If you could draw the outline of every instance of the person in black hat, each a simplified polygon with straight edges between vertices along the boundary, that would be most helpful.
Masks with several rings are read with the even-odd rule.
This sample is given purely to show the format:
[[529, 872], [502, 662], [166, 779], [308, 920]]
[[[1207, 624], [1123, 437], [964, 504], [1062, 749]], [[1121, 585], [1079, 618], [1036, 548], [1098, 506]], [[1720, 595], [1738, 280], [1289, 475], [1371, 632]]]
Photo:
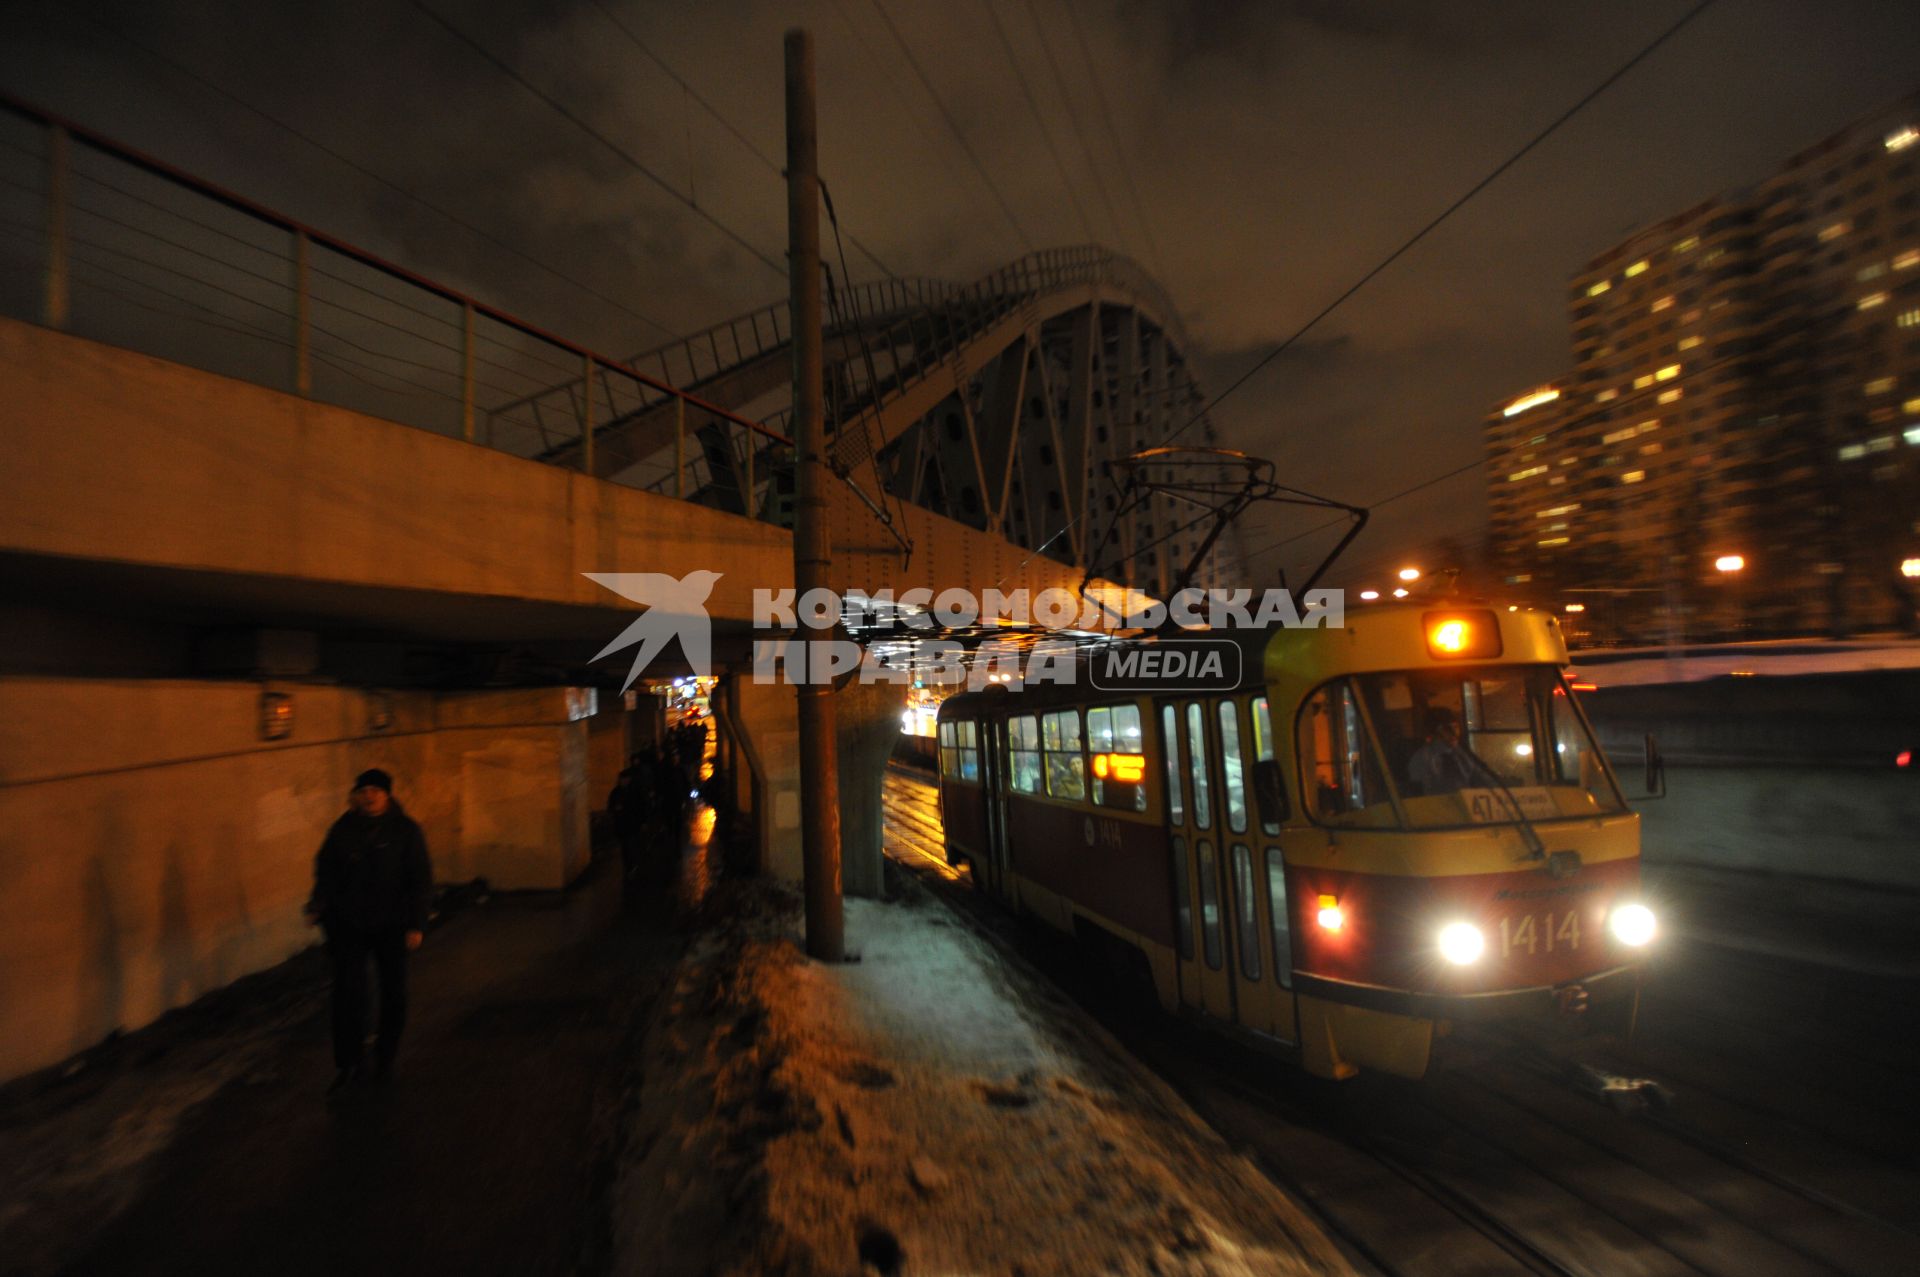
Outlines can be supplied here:
[[367, 964], [370, 957], [378, 971], [380, 1010], [374, 1074], [382, 1078], [390, 1071], [404, 1025], [406, 1006], [406, 954], [421, 945], [431, 903], [432, 871], [423, 832], [392, 796], [392, 778], [382, 769], [369, 769], [354, 779], [349, 810], [333, 824], [315, 859], [315, 888], [304, 909], [308, 919], [323, 927], [332, 964], [332, 1028], [337, 1075], [331, 1089], [336, 1091], [354, 1082], [361, 1073], [367, 1011]]

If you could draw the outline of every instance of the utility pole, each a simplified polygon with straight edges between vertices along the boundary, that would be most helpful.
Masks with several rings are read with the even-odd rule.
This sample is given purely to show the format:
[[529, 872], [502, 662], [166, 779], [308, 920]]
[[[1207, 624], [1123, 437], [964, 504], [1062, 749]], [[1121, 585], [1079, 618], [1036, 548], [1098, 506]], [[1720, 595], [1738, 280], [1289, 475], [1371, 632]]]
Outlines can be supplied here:
[[[828, 477], [823, 409], [823, 356], [814, 56], [810, 32], [798, 28], [787, 31], [784, 43], [787, 110], [787, 156], [794, 431], [797, 453], [797, 495], [793, 538], [796, 599], [827, 585], [831, 547], [826, 518]], [[797, 686], [801, 789], [806, 951], [818, 961], [839, 962], [845, 956], [835, 721], [831, 680], [815, 681], [815, 672], [828, 668], [822, 647], [834, 632], [830, 626], [807, 637], [806, 677]]]

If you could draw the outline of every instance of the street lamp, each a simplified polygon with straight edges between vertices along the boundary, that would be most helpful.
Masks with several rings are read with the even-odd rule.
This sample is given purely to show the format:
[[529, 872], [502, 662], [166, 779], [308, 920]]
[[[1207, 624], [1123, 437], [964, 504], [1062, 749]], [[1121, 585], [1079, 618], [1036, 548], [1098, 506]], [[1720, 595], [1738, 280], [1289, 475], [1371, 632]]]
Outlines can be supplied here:
[[1393, 597], [1398, 598], [1403, 598], [1407, 597], [1409, 592], [1404, 587], [1400, 587], [1393, 590]]
[[1920, 578], [1920, 558], [1909, 558], [1902, 561], [1900, 569], [1903, 576], [1910, 579]]
[[1715, 561], [1715, 569], [1724, 574], [1731, 574], [1741, 572], [1746, 565], [1743, 556], [1736, 554], [1719, 556]]
[[[1368, 589], [1360, 592], [1359, 597], [1364, 601], [1370, 601], [1377, 600], [1380, 596], [1378, 590]], [[1920, 560], [1916, 560], [1916, 565], [1920, 565]]]
[[1398, 577], [1401, 581], [1410, 583], [1419, 579], [1421, 575], [1420, 569], [1413, 567], [1406, 567], [1399, 570]]
[[1573, 602], [1565, 605], [1564, 609], [1566, 613], [1573, 614], [1582, 613], [1587, 609], [1583, 603]]

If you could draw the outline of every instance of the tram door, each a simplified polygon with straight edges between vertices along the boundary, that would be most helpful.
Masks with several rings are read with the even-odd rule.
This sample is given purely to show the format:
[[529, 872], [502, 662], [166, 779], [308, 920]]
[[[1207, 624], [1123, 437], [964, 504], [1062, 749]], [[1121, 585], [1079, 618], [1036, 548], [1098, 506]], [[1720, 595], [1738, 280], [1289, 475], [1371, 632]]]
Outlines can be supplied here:
[[985, 739], [982, 752], [982, 788], [985, 802], [984, 865], [976, 865], [975, 872], [985, 877], [975, 885], [1008, 902], [1012, 900], [1007, 813], [1007, 767], [1008, 763], [1006, 723], [1004, 719], [988, 719], [981, 724]]
[[1233, 981], [1227, 953], [1227, 922], [1223, 907], [1218, 825], [1218, 762], [1203, 701], [1164, 703], [1160, 708], [1165, 763], [1168, 774], [1168, 815], [1178, 923], [1177, 943], [1183, 1003], [1225, 1020], [1235, 1017]]
[[[1239, 1022], [1247, 1028], [1292, 1042], [1295, 1036], [1287, 907], [1278, 841], [1280, 817], [1273, 788], [1279, 778], [1265, 696], [1240, 696], [1210, 701], [1211, 729], [1217, 734], [1218, 808], [1222, 910], [1225, 917], [1227, 959], [1232, 972]], [[1281, 880], [1277, 900], [1272, 893], [1271, 879]]]

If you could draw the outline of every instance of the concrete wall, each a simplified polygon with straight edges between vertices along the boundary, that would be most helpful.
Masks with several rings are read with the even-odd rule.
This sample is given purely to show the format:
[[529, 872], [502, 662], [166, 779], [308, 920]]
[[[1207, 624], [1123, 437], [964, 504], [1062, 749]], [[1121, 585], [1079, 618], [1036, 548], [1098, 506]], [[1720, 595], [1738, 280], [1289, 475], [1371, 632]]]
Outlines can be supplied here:
[[[1920, 672], [1874, 672], [1771, 678], [1726, 678], [1694, 683], [1604, 688], [1581, 698], [1642, 819], [1643, 849], [1649, 863], [1693, 863], [1731, 869], [1836, 879], [1920, 892], [1920, 759], [1901, 769], [1896, 756], [1920, 745]], [[1651, 731], [1667, 761], [1667, 797], [1643, 800], [1644, 737]]]
[[[276, 684], [294, 699], [294, 727], [286, 741], [259, 739], [259, 683], [0, 678], [0, 1079], [52, 1064], [118, 1028], [132, 1028], [248, 973], [273, 965], [318, 939], [299, 914], [310, 887], [312, 857], [359, 770], [380, 765], [395, 775], [396, 796], [425, 828], [438, 882], [484, 877], [500, 888], [559, 888], [587, 864], [588, 691], [557, 689], [442, 695]], [[383, 731], [370, 726], [377, 710], [392, 715]]]

